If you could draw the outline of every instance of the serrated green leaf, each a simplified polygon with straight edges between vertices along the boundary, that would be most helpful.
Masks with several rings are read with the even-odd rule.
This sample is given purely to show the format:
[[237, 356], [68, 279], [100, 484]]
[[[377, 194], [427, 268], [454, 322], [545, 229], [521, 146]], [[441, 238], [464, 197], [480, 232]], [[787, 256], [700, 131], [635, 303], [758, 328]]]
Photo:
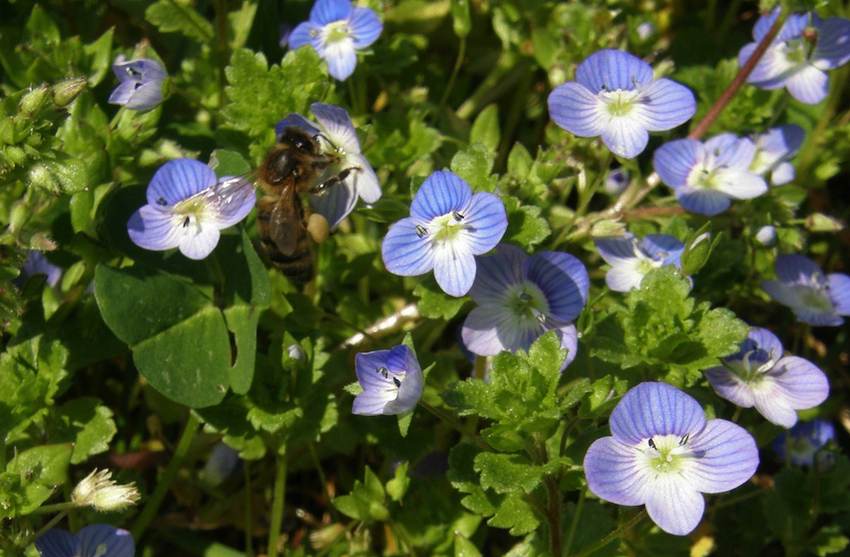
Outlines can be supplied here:
[[522, 492], [529, 493], [540, 484], [542, 477], [542, 469], [528, 461], [526, 457], [516, 454], [505, 454], [489, 452], [482, 452], [475, 457], [474, 468], [480, 475], [480, 485], [486, 489], [492, 489], [498, 493], [502, 494]]
[[508, 529], [511, 534], [515, 536], [520, 536], [533, 531], [538, 527], [539, 522], [531, 506], [520, 495], [508, 495], [501, 503], [493, 517], [488, 520], [487, 524], [491, 526]]
[[55, 444], [35, 447], [22, 452], [15, 456], [7, 465], [6, 471], [19, 475], [21, 484], [23, 488], [23, 496], [20, 506], [17, 510], [20, 515], [28, 514], [36, 509], [53, 494], [56, 489], [64, 483], [67, 474], [72, 452], [71, 444]]
[[70, 464], [78, 464], [87, 460], [90, 456], [104, 452], [108, 450], [110, 442], [117, 431], [112, 411], [94, 398], [85, 397], [66, 402], [55, 410], [48, 430], [51, 441], [59, 443], [69, 443], [73, 448]]
[[502, 199], [505, 205], [508, 218], [508, 226], [505, 236], [505, 241], [517, 244], [529, 250], [543, 241], [550, 235], [551, 229], [546, 219], [541, 216], [541, 207], [533, 205], [523, 205], [517, 198], [503, 194]]
[[145, 18], [163, 33], [177, 32], [202, 44], [211, 42], [214, 37], [212, 25], [194, 9], [189, 0], [159, 0], [147, 7], [145, 11]]
[[496, 183], [495, 177], [490, 175], [495, 159], [495, 155], [488, 147], [480, 143], [475, 143], [464, 149], [457, 152], [452, 159], [450, 166], [452, 171], [467, 182], [475, 192], [481, 191], [490, 192], [495, 191]]

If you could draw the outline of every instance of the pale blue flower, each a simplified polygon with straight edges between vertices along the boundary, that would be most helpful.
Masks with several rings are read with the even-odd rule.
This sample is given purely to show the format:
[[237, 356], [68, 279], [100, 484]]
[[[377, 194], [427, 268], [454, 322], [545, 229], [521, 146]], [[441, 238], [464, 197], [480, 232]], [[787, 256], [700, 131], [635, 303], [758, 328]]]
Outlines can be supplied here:
[[629, 183], [629, 173], [622, 167], [617, 167], [608, 172], [604, 184], [604, 188], [605, 192], [611, 195], [618, 195], [626, 189]]
[[424, 378], [419, 364], [413, 351], [405, 345], [399, 345], [387, 350], [381, 350], [357, 354], [355, 358], [355, 372], [363, 391], [357, 395], [353, 403], [352, 413], [360, 415], [383, 415], [403, 414], [413, 409], [421, 397], [424, 386]]
[[752, 140], [755, 145], [755, 153], [750, 168], [752, 172], [769, 178], [770, 183], [777, 186], [791, 182], [795, 177], [795, 167], [789, 162], [799, 150], [805, 138], [805, 131], [797, 125], [788, 124], [773, 128], [764, 133], [753, 135]]
[[21, 274], [15, 282], [20, 286], [29, 278], [38, 275], [44, 275], [49, 286], [55, 287], [60, 279], [63, 272], [61, 268], [51, 263], [42, 252], [35, 250], [29, 250], [27, 257], [21, 269]]
[[466, 182], [450, 171], [436, 171], [428, 177], [417, 192], [411, 204], [410, 217], [402, 219], [391, 226], [382, 243], [382, 256], [386, 269], [394, 274], [404, 276], [417, 276], [433, 271], [437, 282], [443, 291], [453, 296], [463, 296], [471, 289], [476, 275], [476, 255], [481, 255], [496, 247], [507, 229], [507, 215], [502, 201], [494, 194], [483, 192], [473, 194], [470, 187]]
[[821, 451], [825, 446], [835, 439], [835, 428], [832, 422], [821, 419], [816, 419], [811, 421], [797, 423], [794, 427], [778, 436], [772, 444], [772, 448], [782, 460], [790, 459], [791, 463], [797, 466], [816, 466], [821, 469], [830, 465], [834, 459], [832, 453]]
[[667, 142], [655, 151], [653, 161], [654, 167], [662, 181], [672, 189], [683, 208], [691, 212], [711, 216], [724, 212], [731, 204], [731, 199], [752, 199], [765, 193], [768, 189], [765, 180], [750, 169], [755, 153], [755, 145], [749, 138], [739, 138], [730, 133], [724, 133], [711, 138], [704, 143], [688, 138]]
[[791, 308], [799, 321], [818, 326], [841, 326], [844, 321], [842, 317], [850, 315], [850, 275], [835, 273], [825, 275], [818, 265], [811, 260], [801, 255], [781, 255], [776, 259], [775, 268], [777, 280], [764, 281], [761, 286], [776, 301]]
[[577, 347], [577, 330], [573, 323], [587, 303], [589, 288], [589, 276], [582, 262], [568, 253], [546, 251], [530, 256], [513, 245], [500, 244], [493, 255], [477, 257], [478, 270], [470, 294], [478, 306], [469, 313], [462, 327], [463, 344], [472, 352], [482, 356], [495, 355], [502, 351], [528, 350], [534, 341], [549, 330], [556, 330], [562, 347], [567, 350], [564, 368], [575, 358]]
[[351, 0], [316, 0], [311, 10], [309, 20], [298, 25], [288, 37], [289, 48], [295, 49], [307, 44], [311, 45], [321, 57], [327, 62], [329, 74], [336, 79], [341, 81], [347, 79], [354, 71], [357, 60], [357, 50], [365, 49], [375, 42], [382, 32], [383, 25], [377, 14], [372, 9], [361, 7], [353, 7]]
[[650, 518], [664, 531], [677, 535], [687, 535], [698, 526], [704, 512], [705, 502], [702, 493], [722, 493], [736, 488], [751, 478], [759, 464], [758, 448], [752, 436], [744, 429], [732, 422], [720, 419], [706, 420], [698, 402], [687, 394], [665, 383], [649, 382], [642, 383], [628, 391], [613, 410], [609, 421], [612, 436], [597, 439], [589, 448], [583, 461], [589, 490], [601, 499], [617, 504], [630, 506], [645, 505]]
[[772, 247], [775, 243], [777, 238], [777, 234], [775, 226], [771, 225], [766, 225], [759, 228], [755, 236], [756, 240], [762, 245], [768, 247]]
[[639, 287], [643, 277], [653, 269], [669, 265], [681, 269], [681, 256], [684, 251], [684, 244], [673, 236], [657, 234], [648, 235], [639, 240], [630, 234], [617, 237], [603, 237], [595, 238], [594, 242], [601, 256], [611, 267], [606, 274], [606, 283], [611, 290], [619, 292], [625, 292]]
[[135, 557], [135, 545], [131, 535], [128, 531], [103, 524], [96, 524], [84, 527], [75, 536], [67, 531], [59, 529], [51, 529], [36, 539], [35, 545], [41, 557]]
[[797, 421], [797, 411], [816, 407], [826, 399], [829, 393], [829, 384], [826, 375], [816, 366], [807, 360], [796, 356], [783, 356], [783, 348], [779, 339], [765, 328], [752, 327], [736, 354], [723, 359], [723, 365], [706, 370], [706, 377], [718, 395], [743, 408], [753, 407], [769, 421], [786, 428], [792, 427]]
[[310, 194], [310, 203], [313, 210], [325, 217], [333, 229], [353, 211], [358, 198], [369, 204], [376, 203], [382, 194], [378, 178], [369, 162], [362, 153], [356, 131], [347, 111], [341, 107], [320, 103], [312, 103], [311, 110], [318, 123], [311, 122], [298, 114], [290, 114], [276, 125], [276, 132], [279, 138], [287, 127], [297, 127], [314, 136], [325, 154], [336, 160], [322, 173], [317, 176], [317, 186], [328, 180], [336, 180], [342, 173], [345, 177], [332, 185]]
[[126, 60], [123, 55], [118, 55], [112, 67], [113, 71], [119, 80], [119, 84], [109, 97], [108, 102], [112, 104], [122, 105], [130, 109], [143, 111], [153, 108], [163, 101], [163, 85], [167, 75], [161, 64], [155, 60], [145, 59]]
[[145, 249], [158, 251], [178, 248], [182, 254], [191, 259], [202, 259], [209, 255], [218, 243], [221, 229], [235, 225], [249, 213], [255, 204], [255, 194], [253, 184], [247, 178], [224, 178], [220, 181], [207, 165], [191, 159], [176, 159], [166, 163], [157, 170], [147, 188], [147, 203], [133, 214], [128, 221], [128, 234], [135, 244]]
[[[850, 21], [844, 18], [832, 17], [823, 19], [813, 13], [797, 13], [789, 16], [748, 78], [747, 82], [764, 89], [776, 89], [785, 87], [794, 98], [803, 103], [816, 104], [825, 99], [828, 93], [829, 81], [827, 71], [840, 67], [850, 61]], [[754, 41], [744, 46], [738, 55], [740, 66], [744, 65], [756, 49], [757, 44], [769, 31], [779, 14], [778, 7], [769, 14], [760, 17], [753, 29]]]
[[550, 116], [558, 126], [580, 137], [601, 137], [606, 146], [616, 155], [627, 158], [634, 158], [644, 150], [648, 142], [649, 132], [665, 131], [681, 125], [692, 117], [696, 109], [694, 94], [685, 86], [666, 78], [654, 79], [651, 66], [633, 55], [620, 50], [604, 49], [591, 55], [578, 66], [574, 81], [563, 84], [554, 89], [548, 99]]

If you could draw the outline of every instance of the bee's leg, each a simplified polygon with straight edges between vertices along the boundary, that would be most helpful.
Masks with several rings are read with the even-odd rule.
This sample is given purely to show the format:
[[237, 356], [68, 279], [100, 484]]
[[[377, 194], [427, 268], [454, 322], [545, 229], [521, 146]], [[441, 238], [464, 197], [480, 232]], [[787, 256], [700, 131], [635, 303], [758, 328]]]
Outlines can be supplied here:
[[341, 172], [325, 181], [314, 186], [310, 189], [310, 193], [320, 195], [327, 191], [331, 187], [345, 180], [349, 176], [352, 171], [360, 171], [361, 167], [350, 167], [341, 171]]
[[318, 213], [311, 213], [308, 217], [306, 226], [308, 234], [309, 234], [314, 242], [318, 244], [326, 240], [329, 234], [329, 224], [326, 218], [322, 215]]

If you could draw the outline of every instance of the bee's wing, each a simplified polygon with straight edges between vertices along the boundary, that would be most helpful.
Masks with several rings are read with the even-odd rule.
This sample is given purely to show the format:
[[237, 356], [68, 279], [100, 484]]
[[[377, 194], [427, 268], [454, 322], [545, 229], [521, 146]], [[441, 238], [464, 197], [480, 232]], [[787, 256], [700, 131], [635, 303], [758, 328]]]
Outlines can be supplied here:
[[186, 201], [193, 201], [200, 200], [206, 205], [214, 209], [220, 214], [225, 215], [230, 211], [240, 209], [249, 196], [254, 195], [254, 172], [243, 175], [223, 178], [213, 185], [195, 194]]
[[306, 232], [303, 222], [303, 210], [294, 185], [291, 181], [287, 181], [282, 188], [280, 196], [272, 209], [268, 225], [271, 238], [280, 252], [284, 255], [289, 256], [293, 255]]

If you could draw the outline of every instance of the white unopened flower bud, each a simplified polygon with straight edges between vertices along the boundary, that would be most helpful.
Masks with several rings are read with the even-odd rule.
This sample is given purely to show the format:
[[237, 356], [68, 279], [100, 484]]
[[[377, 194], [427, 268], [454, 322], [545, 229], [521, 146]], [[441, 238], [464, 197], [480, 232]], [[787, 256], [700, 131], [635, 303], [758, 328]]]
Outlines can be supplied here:
[[120, 485], [111, 480], [111, 470], [94, 470], [76, 486], [71, 495], [72, 502], [79, 506], [90, 506], [99, 511], [115, 511], [122, 510], [137, 503], [140, 497], [139, 493], [134, 484]]

